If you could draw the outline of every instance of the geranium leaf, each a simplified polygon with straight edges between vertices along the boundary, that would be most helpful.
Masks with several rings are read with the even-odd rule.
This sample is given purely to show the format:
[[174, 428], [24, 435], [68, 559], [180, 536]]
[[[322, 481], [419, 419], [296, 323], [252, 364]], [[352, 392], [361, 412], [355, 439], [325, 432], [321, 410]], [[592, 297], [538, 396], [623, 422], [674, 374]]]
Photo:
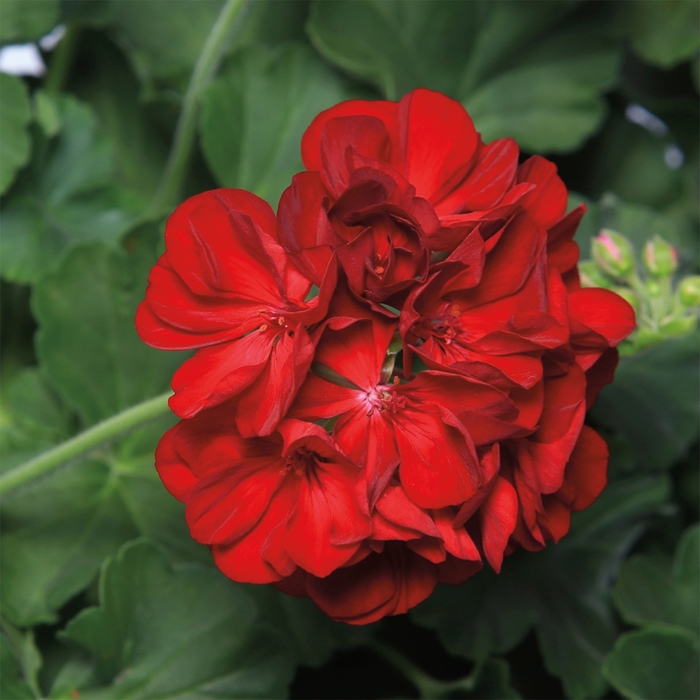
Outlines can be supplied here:
[[697, 3], [684, 0], [633, 0], [619, 4], [619, 22], [628, 35], [632, 50], [645, 61], [659, 67], [667, 69], [693, 57], [700, 48], [700, 34], [697, 29], [700, 22], [700, 9]]
[[[3, 137], [0, 143], [0, 194], [5, 193], [13, 181], [17, 170], [26, 164], [29, 159], [31, 142], [27, 127], [31, 119], [31, 108], [25, 83], [18, 77], [0, 73], [0, 87], [3, 97], [0, 107], [0, 129], [3, 133]], [[5, 11], [3, 6], [3, 25], [5, 20]]]
[[605, 676], [625, 698], [664, 700], [668, 698], [683, 700], [692, 700], [700, 694], [699, 673], [699, 649], [697, 636], [683, 629], [658, 625], [622, 635], [603, 666]]
[[37, 39], [51, 30], [58, 23], [59, 9], [59, 0], [43, 0], [39, 2], [26, 2], [26, 0], [2, 0], [2, 21], [0, 25], [0, 43], [4, 44], [31, 41]]
[[110, 482], [110, 469], [105, 465], [93, 461], [72, 466], [30, 486], [3, 502], [2, 557], [0, 564], [3, 583], [0, 595], [3, 613], [15, 625], [24, 627], [42, 622], [53, 622], [56, 618], [55, 612], [70, 598], [89, 584], [104, 558], [115, 551], [122, 543], [138, 534], [121, 500]]
[[609, 581], [600, 573], [615, 567], [644, 526], [640, 519], [659, 507], [668, 495], [668, 484], [663, 478], [624, 480], [611, 485], [591, 508], [574, 518], [572, 532], [557, 545], [550, 545], [540, 553], [518, 552], [505, 560], [501, 574], [497, 575], [489, 570], [481, 572], [460, 587], [441, 586], [432, 597], [418, 607], [413, 614], [416, 621], [437, 631], [442, 642], [450, 652], [475, 660], [506, 652], [522, 641], [531, 627], [535, 627], [547, 669], [560, 678], [569, 697], [598, 697], [604, 693], [606, 685], [600, 670], [601, 661], [614, 644], [616, 629], [609, 603]]
[[69, 623], [61, 638], [82, 646], [93, 656], [101, 689], [85, 692], [84, 697], [119, 698], [263, 698], [284, 696], [294, 668], [294, 657], [273, 631], [256, 625], [256, 605], [241, 587], [227, 580], [216, 570], [195, 565], [172, 567], [163, 553], [147, 540], [125, 545], [103, 570], [100, 583], [100, 607], [85, 610]]
[[307, 31], [321, 53], [345, 70], [378, 86], [389, 99], [396, 99], [419, 85], [438, 90], [463, 101], [486, 141], [505, 136], [515, 137], [526, 150], [572, 150], [597, 128], [606, 112], [600, 95], [615, 81], [618, 50], [600, 29], [606, 19], [602, 16], [589, 17], [586, 9], [571, 15], [576, 3], [564, 2], [511, 3], [490, 1], [465, 3], [417, 1], [397, 4], [386, 0], [365, 0], [353, 2], [314, 2]]
[[454, 92], [476, 34], [469, 31], [469, 25], [477, 19], [481, 9], [476, 3], [429, 2], [396, 3], [384, 0], [359, 0], [351, 2], [313, 2], [307, 30], [313, 44], [328, 59], [350, 73], [366, 80], [380, 89], [388, 99], [397, 99], [417, 86], [431, 87], [449, 94]]
[[163, 353], [145, 346], [137, 335], [133, 320], [136, 307], [143, 297], [149, 268], [155, 260], [152, 235], [149, 229], [144, 235], [130, 237], [127, 250], [110, 249], [99, 243], [77, 247], [70, 253], [56, 272], [46, 277], [36, 286], [33, 309], [40, 326], [36, 341], [38, 356], [48, 379], [88, 425], [165, 391], [174, 370], [183, 359], [182, 353]]
[[126, 541], [140, 535], [145, 535], [166, 546], [173, 560], [210, 562], [209, 550], [190, 539], [185, 522], [183, 506], [166, 492], [154, 468], [153, 452], [159, 437], [174, 421], [168, 417], [128, 436], [116, 446], [96, 454], [93, 459], [70, 465], [38, 482], [30, 485], [3, 501], [3, 526], [0, 538], [3, 554], [0, 564], [3, 582], [0, 599], [3, 612], [15, 625], [24, 626], [56, 620], [56, 611], [91, 582], [105, 557], [112, 554]]
[[645, 555], [637, 555], [624, 562], [614, 589], [614, 601], [626, 622], [637, 625], [659, 622], [686, 628], [696, 634], [700, 633], [700, 579], [698, 569], [698, 553], [700, 530], [697, 525], [688, 529], [678, 545], [673, 565], [664, 559]]
[[681, 339], [669, 339], [656, 346], [629, 357], [622, 358], [616, 372], [615, 382], [602, 391], [593, 409], [593, 414], [598, 421], [617, 430], [626, 438], [640, 463], [651, 469], [663, 469], [669, 467], [684, 454], [697, 435], [699, 409], [697, 397], [699, 340], [696, 333]]
[[5, 278], [17, 282], [34, 282], [55, 265], [65, 251], [77, 242], [96, 239], [114, 244], [130, 225], [136, 215], [135, 202], [110, 182], [113, 172], [112, 150], [108, 141], [98, 134], [94, 116], [87, 106], [72, 98], [65, 97], [59, 102], [63, 127], [60, 133], [48, 142], [36, 130], [34, 156], [3, 211], [3, 234], [0, 247], [0, 271]]
[[253, 191], [275, 207], [283, 190], [288, 186], [293, 175], [303, 169], [299, 146], [303, 132], [318, 112], [350, 96], [344, 82], [311, 51], [300, 43], [272, 51], [259, 47], [244, 49], [234, 56], [204, 95], [200, 127], [202, 146], [207, 161], [219, 184], [226, 187], [237, 187]]
[[618, 56], [617, 50], [600, 30], [599, 19], [589, 25], [577, 24], [553, 34], [530, 51], [526, 58], [477, 86], [463, 97], [463, 102], [486, 141], [505, 136], [514, 137], [522, 147], [531, 151], [574, 151], [587, 136], [595, 132], [606, 114], [606, 107], [601, 95], [614, 84]]
[[0, 634], [0, 697], [16, 700], [35, 699], [35, 695], [20, 675], [19, 665], [13, 653], [12, 648], [5, 634]]

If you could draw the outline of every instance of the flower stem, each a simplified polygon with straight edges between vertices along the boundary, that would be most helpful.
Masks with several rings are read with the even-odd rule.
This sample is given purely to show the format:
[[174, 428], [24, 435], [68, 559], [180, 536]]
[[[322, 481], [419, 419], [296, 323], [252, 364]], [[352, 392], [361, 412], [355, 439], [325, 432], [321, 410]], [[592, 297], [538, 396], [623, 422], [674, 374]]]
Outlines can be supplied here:
[[148, 214], [152, 219], [167, 213], [176, 202], [183, 180], [195, 137], [198, 107], [201, 94], [216, 70], [232, 26], [247, 3], [247, 0], [227, 0], [212, 28], [206, 40], [201, 53], [195, 65], [184, 97], [183, 104], [175, 132], [174, 142], [157, 190], [149, 208]]
[[53, 471], [57, 468], [89, 452], [95, 448], [121, 435], [157, 418], [169, 414], [168, 399], [173, 393], [169, 391], [161, 395], [131, 407], [91, 427], [77, 435], [0, 476], [0, 495], [5, 496], [17, 489]]

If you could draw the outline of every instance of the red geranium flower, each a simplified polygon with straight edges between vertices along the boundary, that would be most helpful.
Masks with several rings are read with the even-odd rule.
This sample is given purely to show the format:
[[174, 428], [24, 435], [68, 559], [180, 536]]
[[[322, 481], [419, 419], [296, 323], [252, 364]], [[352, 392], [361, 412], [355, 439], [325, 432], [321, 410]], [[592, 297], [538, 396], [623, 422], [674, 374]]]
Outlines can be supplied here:
[[216, 190], [190, 199], [178, 208], [166, 226], [166, 252], [153, 270], [136, 322], [143, 339], [159, 348], [199, 350], [174, 376], [172, 408], [183, 420], [163, 437], [156, 455], [157, 468], [168, 489], [184, 503], [192, 536], [209, 546], [220, 569], [234, 580], [272, 584], [293, 595], [308, 595], [332, 618], [359, 625], [408, 610], [428, 596], [438, 582], [459, 584], [488, 564], [497, 572], [514, 548], [539, 549], [568, 532], [571, 512], [589, 506], [606, 484], [607, 446], [584, 422], [585, 412], [612, 377], [617, 361], [615, 346], [635, 328], [632, 308], [612, 291], [580, 289], [574, 234], [584, 208], [565, 214], [567, 193], [554, 165], [536, 156], [518, 166], [518, 146], [508, 138], [485, 145], [461, 105], [429, 90], [416, 90], [399, 102], [346, 102], [318, 115], [303, 138], [302, 150], [307, 172], [297, 174], [281, 199], [277, 218], [261, 199], [239, 190]]

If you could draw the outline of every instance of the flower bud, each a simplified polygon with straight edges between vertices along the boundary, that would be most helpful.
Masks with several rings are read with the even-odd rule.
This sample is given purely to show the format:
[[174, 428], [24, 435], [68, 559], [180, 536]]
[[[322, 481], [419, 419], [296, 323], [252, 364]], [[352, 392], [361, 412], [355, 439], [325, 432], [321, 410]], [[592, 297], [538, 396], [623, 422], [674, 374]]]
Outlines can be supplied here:
[[687, 306], [700, 306], [700, 276], [695, 275], [687, 277], [681, 281], [679, 288], [680, 300]]
[[678, 254], [676, 248], [659, 236], [658, 235], [646, 243], [643, 254], [643, 260], [646, 268], [652, 276], [661, 277], [670, 276], [675, 272], [678, 262]]
[[612, 230], [604, 229], [592, 242], [592, 254], [596, 263], [601, 270], [612, 277], [624, 277], [634, 269], [634, 253], [631, 243], [622, 235]]

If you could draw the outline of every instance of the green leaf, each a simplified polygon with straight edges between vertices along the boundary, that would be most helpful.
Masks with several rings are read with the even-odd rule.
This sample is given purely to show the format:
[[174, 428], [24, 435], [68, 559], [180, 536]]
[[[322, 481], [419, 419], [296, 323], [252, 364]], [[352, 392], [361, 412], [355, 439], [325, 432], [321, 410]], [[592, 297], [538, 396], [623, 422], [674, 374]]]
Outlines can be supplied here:
[[0, 564], [3, 584], [0, 590], [0, 601], [4, 615], [17, 626], [27, 626], [42, 622], [56, 621], [55, 611], [74, 595], [90, 583], [104, 557], [114, 552], [122, 543], [138, 534], [130, 520], [124, 505], [110, 482], [110, 469], [104, 465], [94, 462], [85, 462], [69, 467], [24, 489], [14, 497], [3, 502], [2, 557]]
[[319, 112], [350, 96], [342, 80], [304, 45], [289, 45], [278, 51], [265, 50], [261, 47], [246, 49], [236, 54], [204, 95], [200, 126], [203, 151], [209, 165], [221, 186], [251, 190], [275, 206], [283, 190], [289, 186], [292, 176], [303, 169], [299, 146], [303, 132]]
[[627, 623], [641, 626], [649, 623], [660, 622], [685, 628], [700, 635], [700, 578], [698, 568], [698, 555], [700, 544], [700, 528], [696, 525], [686, 531], [678, 546], [673, 566], [669, 561], [644, 555], [633, 556], [623, 564], [613, 593], [616, 606]]
[[260, 620], [270, 624], [283, 636], [290, 650], [302, 665], [313, 667], [319, 667], [326, 663], [336, 649], [360, 645], [367, 642], [370, 637], [370, 627], [352, 626], [342, 623], [335, 622], [322, 613], [309, 598], [298, 598], [281, 593], [271, 586], [245, 586], [247, 591], [254, 599], [260, 611]]
[[[0, 130], [3, 135], [0, 145], [0, 194], [5, 193], [13, 181], [17, 170], [24, 166], [29, 160], [31, 143], [27, 128], [31, 118], [31, 108], [27, 88], [23, 80], [17, 77], [0, 73], [0, 93], [2, 93], [2, 101], [0, 105]], [[5, 11], [3, 3], [3, 17]]]
[[620, 23], [627, 34], [634, 52], [644, 60], [652, 65], [668, 69], [695, 56], [700, 48], [700, 6], [692, 0], [632, 0], [620, 4]]
[[634, 699], [657, 700], [694, 700], [700, 695], [699, 674], [699, 649], [697, 636], [687, 631], [673, 627], [655, 626], [622, 635], [603, 666], [605, 676], [624, 697]]
[[32, 700], [36, 697], [25, 681], [20, 675], [19, 665], [16, 660], [9, 642], [4, 634], [0, 634], [0, 697], [15, 700], [23, 700], [27, 699]]
[[53, 390], [47, 384], [36, 367], [22, 370], [9, 381], [4, 389], [2, 411], [0, 415], [0, 471], [5, 471], [25, 461], [35, 454], [68, 437], [70, 433], [70, 413]]
[[470, 48], [474, 41], [474, 30], [470, 26], [482, 9], [479, 3], [457, 3], [440, 0], [431, 1], [393, 2], [385, 0], [354, 0], [350, 2], [313, 2], [307, 31], [315, 47], [328, 59], [353, 75], [363, 78], [380, 88], [388, 99], [397, 99], [414, 88], [422, 85], [448, 93], [454, 93]]
[[595, 132], [605, 117], [606, 107], [601, 95], [614, 85], [619, 52], [600, 30], [600, 24], [597, 20], [587, 25], [580, 24], [547, 36], [520, 61], [477, 87], [465, 96], [463, 103], [487, 142], [497, 138], [507, 136], [515, 138], [522, 147], [531, 151], [553, 151], [566, 152], [574, 150], [590, 135]]
[[72, 98], [61, 99], [60, 107], [63, 130], [48, 143], [36, 130], [34, 157], [3, 212], [3, 234], [0, 240], [0, 271], [5, 278], [17, 282], [34, 282], [55, 265], [65, 251], [77, 242], [97, 239], [114, 244], [131, 224], [135, 216], [134, 202], [112, 183], [113, 165], [110, 143], [97, 132], [95, 118], [87, 106]]
[[597, 6], [593, 17], [587, 7], [575, 12], [576, 2], [509, 2], [501, 0], [477, 0], [466, 3], [420, 0], [404, 3], [379, 0], [324, 2], [315, 1], [306, 31], [320, 52], [343, 69], [378, 86], [388, 99], [396, 99], [418, 86], [436, 89], [462, 101], [487, 141], [504, 136], [515, 137], [524, 149], [570, 151], [596, 130], [606, 111], [600, 95], [614, 84], [619, 50], [603, 32], [607, 10]]
[[136, 2], [110, 2], [111, 9], [110, 14], [111, 26], [119, 42], [128, 54], [137, 73], [147, 85], [155, 79], [166, 79], [180, 81], [187, 78], [199, 56], [206, 39], [224, 4], [224, 0], [212, 0], [205, 2], [198, 0], [181, 0], [173, 4], [166, 4], [159, 0], [140, 0]]
[[608, 600], [610, 573], [644, 527], [642, 518], [659, 507], [668, 496], [668, 482], [663, 479], [627, 479], [611, 484], [592, 507], [574, 517], [571, 533], [557, 545], [552, 545], [537, 553], [520, 551], [505, 560], [501, 574], [497, 575], [490, 570], [482, 571], [460, 587], [440, 586], [430, 599], [415, 609], [413, 616], [418, 623], [436, 630], [447, 651], [475, 660], [507, 652], [523, 640], [533, 625], [536, 630], [547, 670], [561, 679], [568, 697], [599, 697], [604, 693], [606, 685], [600, 670], [602, 661], [613, 645], [616, 634], [614, 619]]
[[143, 235], [130, 238], [128, 250], [112, 250], [99, 243], [75, 247], [57, 270], [37, 284], [33, 300], [33, 309], [40, 326], [36, 339], [37, 354], [47, 377], [68, 403], [75, 408], [86, 424], [94, 423], [166, 390], [173, 372], [183, 359], [183, 353], [165, 353], [149, 348], [139, 338], [134, 327], [134, 314], [137, 306], [144, 296], [148, 271], [155, 260], [151, 237]]
[[310, 0], [286, 0], [282, 2], [275, 0], [256, 0], [248, 7], [235, 33], [233, 44], [237, 47], [259, 44], [267, 46], [275, 46], [284, 42], [302, 40], [306, 37], [304, 27], [309, 12]]
[[42, 663], [42, 658], [35, 644], [33, 631], [22, 632], [2, 620], [0, 624], [0, 697], [15, 700], [42, 697], [38, 684], [37, 675]]
[[94, 110], [100, 126], [112, 145], [114, 156], [114, 181], [135, 196], [144, 210], [150, 203], [165, 164], [171, 133], [155, 122], [140, 98], [141, 86], [123, 53], [100, 33], [86, 33], [81, 38], [81, 50], [88, 56], [92, 67], [89, 72], [80, 73], [72, 79], [71, 86], [79, 97], [89, 103]]
[[650, 469], [666, 469], [683, 455], [697, 436], [699, 411], [697, 389], [699, 374], [698, 362], [699, 340], [697, 333], [684, 338], [667, 340], [633, 356], [622, 358], [616, 372], [615, 381], [603, 389], [592, 411], [596, 420], [619, 431], [629, 442], [639, 463]]
[[2, 0], [0, 19], [0, 43], [4, 44], [31, 41], [39, 38], [50, 31], [58, 23], [59, 7], [59, 0]]
[[69, 623], [61, 638], [84, 647], [93, 656], [101, 688], [81, 693], [84, 698], [262, 698], [283, 696], [294, 669], [293, 659], [273, 632], [255, 625], [256, 606], [243, 588], [227, 580], [216, 570], [195, 565], [171, 567], [163, 553], [151, 543], [142, 541], [127, 545], [104, 567], [100, 582], [100, 607], [85, 610]]
[[68, 466], [24, 488], [3, 502], [3, 526], [0, 538], [3, 554], [0, 564], [3, 585], [0, 591], [0, 603], [4, 614], [17, 626], [56, 621], [56, 611], [91, 582], [105, 557], [115, 553], [123, 543], [139, 535], [145, 535], [166, 546], [172, 558], [178, 561], [211, 561], [208, 549], [190, 538], [184, 519], [184, 507], [165, 490], [154, 468], [153, 451], [158, 439], [173, 422], [171, 418], [161, 420], [127, 437], [116, 447], [96, 453], [92, 459]]

